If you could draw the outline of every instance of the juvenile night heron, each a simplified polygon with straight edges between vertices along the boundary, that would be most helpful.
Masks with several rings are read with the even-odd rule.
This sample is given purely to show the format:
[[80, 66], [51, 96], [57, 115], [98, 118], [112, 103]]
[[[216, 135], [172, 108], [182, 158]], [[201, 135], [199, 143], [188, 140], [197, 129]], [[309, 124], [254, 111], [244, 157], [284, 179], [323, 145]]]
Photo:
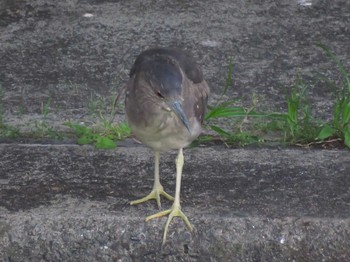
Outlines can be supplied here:
[[[160, 209], [160, 195], [174, 201], [171, 208], [147, 217], [146, 221], [151, 219], [169, 215], [163, 235], [163, 243], [165, 242], [169, 225], [173, 218], [177, 216], [183, 219], [189, 229], [192, 230], [192, 226], [180, 207], [180, 196], [181, 178], [184, 161], [183, 148], [190, 144], [201, 132], [201, 125], [206, 109], [209, 92], [209, 88], [203, 77], [202, 71], [190, 55], [183, 51], [173, 48], [154, 48], [142, 52], [137, 58], [130, 72], [130, 78], [127, 85], [125, 102], [127, 119], [134, 135], [144, 144], [151, 148], [155, 153], [155, 162], [154, 183], [152, 192], [143, 198], [131, 202], [132, 205], [141, 203], [151, 199], [155, 199]], [[160, 152], [173, 149], [179, 149], [176, 161], [176, 182], [175, 199], [165, 192], [159, 178], [159, 170]]]

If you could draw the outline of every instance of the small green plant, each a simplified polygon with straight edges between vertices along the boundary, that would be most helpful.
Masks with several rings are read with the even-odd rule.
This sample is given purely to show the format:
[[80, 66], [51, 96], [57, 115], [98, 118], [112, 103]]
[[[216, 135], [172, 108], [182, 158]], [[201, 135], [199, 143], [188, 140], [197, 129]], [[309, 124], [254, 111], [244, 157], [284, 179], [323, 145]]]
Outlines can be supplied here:
[[3, 138], [16, 138], [20, 136], [20, 132], [18, 128], [15, 127], [4, 123], [0, 123], [0, 137]]
[[127, 124], [122, 123], [115, 125], [109, 124], [111, 125], [106, 126], [101, 130], [95, 130], [91, 128], [84, 125], [76, 124], [68, 122], [64, 124], [74, 130], [74, 132], [78, 139], [77, 143], [81, 145], [90, 144], [94, 144], [96, 148], [101, 149], [112, 149], [116, 148], [116, 144], [115, 140], [120, 140], [125, 138], [131, 134], [131, 131]]
[[330, 49], [323, 45], [318, 44], [319, 47], [324, 50], [327, 56], [334, 62], [335, 62], [341, 74], [343, 79], [341, 89], [335, 91], [336, 95], [336, 99], [335, 104], [333, 110], [333, 122], [324, 124], [318, 136], [319, 140], [324, 140], [328, 139], [332, 137], [339, 137], [343, 140], [345, 145], [350, 148], [350, 78], [344, 66], [334, 53], [330, 51]]
[[[250, 114], [252, 114], [251, 110], [247, 110], [243, 107], [234, 105], [240, 100], [236, 99], [223, 102], [222, 99], [226, 94], [230, 86], [232, 86], [233, 62], [233, 58], [230, 58], [228, 66], [227, 75], [224, 85], [223, 91], [221, 95], [214, 106], [208, 106], [209, 110], [205, 116], [205, 121], [209, 123], [209, 128], [217, 134], [220, 138], [220, 139], [226, 143], [233, 143], [237, 142], [240, 144], [246, 144], [247, 140], [245, 139], [241, 141], [238, 135], [231, 131], [227, 131], [220, 127], [216, 124], [211, 124], [212, 120], [223, 119], [231, 119], [235, 118], [244, 120], [240, 123], [239, 132], [240, 133], [242, 132], [241, 128], [245, 118]], [[206, 135], [203, 139], [197, 139], [195, 144], [202, 142], [207, 142], [213, 140], [213, 138], [209, 139]]]
[[219, 106], [219, 105], [222, 101], [222, 99], [226, 94], [228, 90], [229, 87], [232, 86], [233, 81], [232, 83], [233, 66], [233, 59], [232, 56], [229, 60], [227, 75], [224, 86], [224, 89], [220, 97], [217, 101], [215, 105], [214, 104], [214, 108]]
[[3, 90], [1, 84], [0, 86], [0, 125], [3, 125], [4, 121], [3, 115], [4, 115], [3, 99], [4, 95]]
[[[94, 99], [91, 97], [88, 103], [88, 108], [90, 113], [95, 116], [99, 117], [101, 120], [106, 121], [113, 122], [117, 110], [121, 105], [118, 104], [119, 95], [115, 95], [108, 98], [102, 97], [100, 97], [96, 99]], [[105, 115], [109, 115], [107, 120], [105, 116]]]
[[87, 104], [87, 106], [89, 113], [95, 116], [96, 115], [103, 114], [103, 113], [106, 109], [106, 102], [104, 98], [99, 98], [101, 97], [95, 98], [94, 97], [93, 99], [92, 94]]
[[296, 83], [293, 87], [290, 95], [287, 99], [287, 113], [285, 116], [285, 136], [284, 140], [287, 142], [298, 143], [307, 143], [315, 140], [320, 129], [318, 125], [313, 120], [311, 113], [311, 109], [310, 104], [308, 97], [307, 90], [307, 86], [303, 83], [301, 79], [298, 79]]
[[34, 128], [29, 135], [35, 138], [42, 138], [46, 137], [54, 139], [61, 139], [64, 137], [60, 133], [56, 131], [53, 127], [48, 125], [47, 121], [47, 117], [50, 111], [50, 107], [51, 99], [49, 99], [46, 103], [42, 102], [41, 107], [41, 119], [39, 120], [35, 120], [34, 123]]
[[0, 85], [0, 137], [7, 138], [15, 138], [19, 136], [20, 134], [19, 130], [18, 129], [5, 123], [4, 117], [4, 113], [3, 100], [4, 95], [2, 87]]
[[254, 111], [257, 101], [253, 95], [253, 102], [251, 108], [245, 108], [241, 106], [233, 106], [238, 100], [234, 100], [220, 103], [219, 105], [210, 108], [209, 112], [206, 114], [205, 119], [207, 121], [223, 118], [224, 119], [231, 119], [235, 118], [237, 120], [235, 125], [232, 129], [232, 131], [225, 130], [217, 125], [209, 124], [210, 129], [220, 136], [222, 140], [226, 143], [231, 144], [233, 143], [241, 145], [241, 146], [253, 143], [261, 142], [264, 141], [257, 136], [249, 133], [248, 131], [244, 130], [243, 126], [247, 121], [248, 117], [266, 117], [269, 115], [264, 113], [259, 113]]
[[[317, 139], [324, 141], [331, 138], [341, 138], [346, 146], [350, 148], [350, 77], [345, 68], [338, 58], [325, 46], [319, 45], [325, 52], [328, 57], [335, 62], [343, 78], [341, 90], [336, 89], [336, 100], [333, 111], [333, 122], [325, 124], [311, 115], [311, 106], [308, 95], [308, 89], [301, 79], [296, 82], [287, 98], [287, 113], [261, 113], [255, 111], [256, 106], [256, 102], [253, 95], [253, 100], [252, 107], [246, 108], [239, 106], [235, 106], [237, 100], [222, 102], [221, 100], [226, 93], [228, 88], [232, 82], [232, 62], [230, 61], [227, 77], [223, 92], [215, 106], [209, 107], [209, 111], [204, 118], [209, 122], [209, 128], [213, 131], [226, 143], [236, 143], [245, 144], [265, 141], [261, 136], [263, 132], [267, 133], [276, 134], [276, 132], [282, 132], [283, 136], [283, 141], [292, 144], [308, 145], [318, 143]], [[219, 122], [212, 123], [212, 120], [221, 119], [226, 120], [225, 127], [229, 119], [234, 119], [241, 122], [231, 130], [226, 130], [220, 126]], [[265, 123], [258, 122], [252, 125], [248, 118], [258, 119], [264, 117]], [[249, 128], [253, 128], [253, 133], [242, 126], [248, 122], [250, 124]], [[337, 86], [335, 83], [331, 86]]]
[[131, 129], [126, 123], [112, 124], [117, 110], [118, 104], [117, 104], [119, 96], [116, 95], [109, 98], [100, 97], [96, 101], [91, 98], [88, 104], [88, 108], [91, 113], [99, 118], [99, 122], [92, 127], [88, 127], [84, 125], [76, 124], [68, 122], [64, 124], [73, 129], [74, 133], [78, 136], [78, 144], [94, 144], [96, 148], [103, 149], [112, 149], [116, 147], [116, 140], [121, 140], [131, 135]]
[[[284, 142], [305, 144], [315, 140], [320, 129], [312, 119], [310, 105], [307, 93], [307, 88], [301, 80], [298, 80], [292, 89], [291, 95], [287, 97], [287, 113], [262, 113], [255, 110], [258, 103], [258, 96], [253, 95], [252, 104], [249, 108], [238, 106], [234, 106], [238, 101], [238, 99], [225, 102], [216, 103], [215, 107], [209, 107], [209, 112], [205, 115], [205, 120], [209, 122], [209, 127], [226, 143], [236, 143], [243, 145], [266, 141], [263, 137], [263, 133], [270, 133], [275, 130], [282, 133], [284, 138], [281, 138]], [[210, 124], [212, 119], [236, 119], [236, 125], [233, 131], [228, 131], [217, 125]], [[229, 75], [226, 81], [226, 85], [232, 81], [230, 77], [232, 69], [232, 64], [228, 71]], [[249, 119], [257, 120], [253, 125]], [[223, 93], [227, 92], [227, 86], [225, 86]], [[248, 129], [243, 127], [250, 123]], [[263, 118], [263, 121], [258, 120]], [[221, 94], [220, 100], [223, 96]], [[227, 125], [227, 121], [224, 123]]]
[[[235, 106], [235, 104], [239, 102], [239, 99], [230, 100], [228, 101], [222, 102], [222, 98], [226, 95], [229, 87], [232, 86], [232, 78], [233, 68], [232, 57], [229, 62], [226, 81], [225, 80], [224, 89], [220, 97], [214, 106], [208, 106], [209, 110], [205, 116], [205, 120], [209, 123], [209, 128], [213, 131], [219, 136], [222, 141], [228, 144], [238, 144], [241, 146], [262, 141], [263, 139], [258, 138], [256, 135], [251, 134], [245, 130], [243, 130], [243, 126], [247, 121], [248, 117], [266, 117], [267, 114], [256, 112], [255, 110], [258, 100], [256, 95], [253, 95], [252, 104], [251, 108], [246, 108], [242, 106]], [[217, 120], [220, 119], [235, 119], [235, 126], [229, 131], [223, 129], [216, 124], [211, 124], [212, 120]]]
[[236, 117], [240, 116], [241, 117], [246, 115], [245, 109], [242, 107], [233, 106], [233, 104], [237, 102], [239, 100], [230, 100], [232, 101], [223, 102], [218, 105], [214, 107], [209, 106], [209, 110], [207, 114], [205, 116], [205, 120], [208, 121], [209, 119], [218, 118], [227, 118]]
[[78, 138], [77, 143], [81, 145], [90, 144], [95, 144], [96, 148], [103, 149], [114, 149], [116, 146], [115, 142], [113, 141], [111, 137], [107, 136], [103, 136], [94, 132], [92, 129], [86, 126], [77, 124], [70, 123], [66, 123], [65, 125], [73, 129]]
[[200, 136], [192, 142], [189, 146], [191, 148], [197, 147], [203, 144], [204, 144], [214, 141], [214, 138], [210, 135], [202, 135]]

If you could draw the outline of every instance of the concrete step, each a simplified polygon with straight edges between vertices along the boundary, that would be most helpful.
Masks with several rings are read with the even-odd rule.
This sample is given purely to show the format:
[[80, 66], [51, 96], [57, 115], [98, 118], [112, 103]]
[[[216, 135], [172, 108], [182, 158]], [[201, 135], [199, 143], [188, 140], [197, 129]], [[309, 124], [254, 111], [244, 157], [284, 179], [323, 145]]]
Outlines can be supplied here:
[[[350, 256], [350, 155], [348, 150], [321, 150], [277, 148], [228, 149], [221, 146], [186, 149], [181, 193], [182, 207], [195, 229], [191, 234], [182, 221], [175, 218], [170, 227], [166, 245], [161, 245], [166, 217], [144, 222], [145, 217], [159, 211], [154, 201], [130, 207], [129, 202], [150, 193], [153, 182], [153, 156], [151, 151], [141, 146], [118, 147], [115, 151], [97, 150], [90, 146], [81, 146], [66, 144], [0, 144], [0, 261], [346, 261]], [[160, 171], [162, 184], [169, 193], [173, 194], [175, 187], [175, 163], [176, 151], [162, 154]], [[170, 207], [172, 203], [162, 198], [162, 210]]]

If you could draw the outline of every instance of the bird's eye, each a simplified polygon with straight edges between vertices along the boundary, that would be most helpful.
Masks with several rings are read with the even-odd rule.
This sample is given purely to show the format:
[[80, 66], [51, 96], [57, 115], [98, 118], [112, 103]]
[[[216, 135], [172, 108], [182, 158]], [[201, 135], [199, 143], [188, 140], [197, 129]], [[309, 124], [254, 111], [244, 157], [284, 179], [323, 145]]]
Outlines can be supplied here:
[[157, 91], [156, 94], [158, 97], [163, 98], [165, 97], [159, 92], [161, 91]]

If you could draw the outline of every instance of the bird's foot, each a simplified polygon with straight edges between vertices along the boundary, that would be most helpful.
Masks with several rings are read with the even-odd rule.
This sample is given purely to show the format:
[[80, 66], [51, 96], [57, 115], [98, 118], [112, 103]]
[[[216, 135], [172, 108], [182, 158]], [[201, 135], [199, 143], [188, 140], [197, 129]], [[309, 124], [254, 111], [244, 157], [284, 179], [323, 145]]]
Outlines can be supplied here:
[[161, 217], [169, 214], [169, 216], [166, 223], [163, 236], [163, 245], [166, 241], [166, 238], [168, 230], [170, 223], [174, 217], [180, 217], [185, 223], [190, 231], [194, 230], [193, 229], [193, 228], [185, 214], [181, 211], [181, 209], [180, 205], [173, 204], [173, 206], [169, 209], [155, 214], [147, 217], [146, 220], [147, 221], [151, 220], [152, 219]]
[[150, 194], [140, 199], [136, 200], [130, 202], [131, 205], [139, 204], [147, 201], [153, 199], [155, 199], [159, 208], [161, 208], [160, 195], [162, 195], [169, 200], [173, 201], [174, 199], [174, 197], [173, 197], [164, 191], [163, 187], [160, 185], [156, 185], [158, 186], [154, 186], [153, 189]]

